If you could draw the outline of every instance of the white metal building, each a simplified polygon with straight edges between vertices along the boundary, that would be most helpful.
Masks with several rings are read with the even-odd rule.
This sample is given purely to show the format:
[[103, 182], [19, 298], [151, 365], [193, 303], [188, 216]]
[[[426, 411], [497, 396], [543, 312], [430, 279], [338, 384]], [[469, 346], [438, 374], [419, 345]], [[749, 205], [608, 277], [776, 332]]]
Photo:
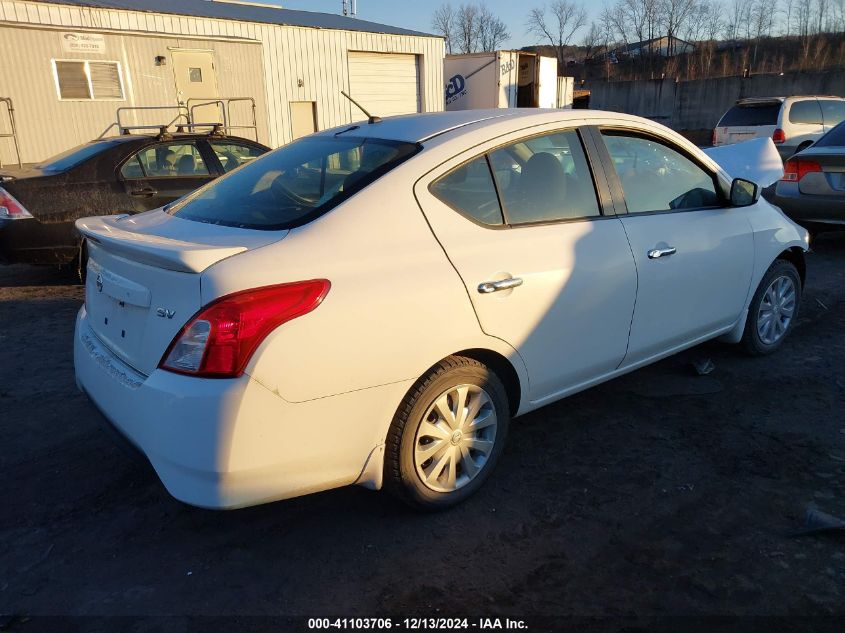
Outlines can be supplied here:
[[[0, 95], [13, 101], [23, 162], [35, 162], [98, 136], [115, 118], [116, 108], [186, 104], [245, 96], [253, 99], [257, 131], [241, 129], [241, 135], [254, 137], [274, 147], [313, 131], [365, 118], [340, 92], [349, 92], [369, 110], [379, 116], [443, 110], [443, 38], [337, 15], [239, 3], [203, 0], [0, 0]], [[229, 124], [251, 124], [252, 101], [231, 102]], [[128, 123], [160, 123], [167, 112], [128, 113]], [[12, 140], [0, 137], [0, 164], [15, 162]], [[194, 120], [219, 120], [219, 106], [201, 108]], [[5, 109], [0, 107], [0, 135], [9, 128]]]

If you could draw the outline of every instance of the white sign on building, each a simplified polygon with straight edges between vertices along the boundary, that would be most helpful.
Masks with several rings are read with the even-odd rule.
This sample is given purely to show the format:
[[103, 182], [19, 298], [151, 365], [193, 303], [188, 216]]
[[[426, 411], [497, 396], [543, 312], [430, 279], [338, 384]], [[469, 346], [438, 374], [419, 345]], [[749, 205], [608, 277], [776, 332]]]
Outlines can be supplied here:
[[102, 34], [88, 33], [62, 32], [61, 35], [63, 45], [63, 49], [68, 52], [106, 53], [106, 48], [105, 38]]

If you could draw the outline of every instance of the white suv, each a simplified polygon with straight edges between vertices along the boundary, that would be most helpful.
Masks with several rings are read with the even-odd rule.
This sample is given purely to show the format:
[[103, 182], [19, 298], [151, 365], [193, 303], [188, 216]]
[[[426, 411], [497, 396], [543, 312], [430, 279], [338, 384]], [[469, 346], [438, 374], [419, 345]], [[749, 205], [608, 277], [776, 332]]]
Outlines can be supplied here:
[[736, 143], [754, 138], [771, 137], [784, 160], [809, 146], [830, 129], [845, 119], [845, 98], [833, 96], [794, 96], [790, 97], [758, 97], [741, 99], [722, 116], [712, 134], [713, 146]]

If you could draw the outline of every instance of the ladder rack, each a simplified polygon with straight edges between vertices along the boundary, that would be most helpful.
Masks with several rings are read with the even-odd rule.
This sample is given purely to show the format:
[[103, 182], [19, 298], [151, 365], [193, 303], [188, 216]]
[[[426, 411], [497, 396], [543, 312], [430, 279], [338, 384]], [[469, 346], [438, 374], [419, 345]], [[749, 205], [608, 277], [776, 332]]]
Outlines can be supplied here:
[[[22, 167], [20, 151], [14, 115], [14, 106], [11, 98], [5, 97], [0, 97], [0, 104], [5, 105], [11, 131], [0, 133], [0, 139], [7, 138], [11, 138], [13, 142], [18, 168]], [[0, 155], [0, 167], [3, 167], [2, 158]]]
[[[257, 123], [256, 112], [256, 104], [254, 98], [250, 97], [233, 97], [223, 98], [212, 97], [208, 98], [192, 98], [188, 99], [185, 106], [188, 110], [189, 118], [192, 122], [195, 118], [195, 109], [199, 107], [216, 105], [221, 119], [220, 124], [224, 133], [228, 135], [233, 130], [251, 130], [257, 143], [258, 141]], [[231, 104], [240, 103], [248, 103], [251, 120], [251, 124], [241, 125], [232, 125]], [[192, 124], [198, 126], [207, 126], [210, 124]]]
[[[148, 106], [129, 106], [117, 108], [116, 121], [109, 125], [97, 138], [102, 139], [114, 129], [121, 135], [131, 134], [135, 131], [158, 131], [158, 136], [164, 138], [172, 133], [191, 132], [208, 130], [212, 134], [231, 134], [231, 130], [251, 129], [257, 142], [258, 138], [255, 100], [251, 97], [236, 97], [230, 98], [189, 99], [186, 105]], [[244, 125], [234, 125], [231, 121], [231, 103], [244, 102], [249, 103], [252, 123]], [[153, 124], [130, 124], [126, 119], [129, 114], [164, 112], [166, 122]], [[216, 105], [220, 120], [201, 122], [196, 121], [195, 108]]]

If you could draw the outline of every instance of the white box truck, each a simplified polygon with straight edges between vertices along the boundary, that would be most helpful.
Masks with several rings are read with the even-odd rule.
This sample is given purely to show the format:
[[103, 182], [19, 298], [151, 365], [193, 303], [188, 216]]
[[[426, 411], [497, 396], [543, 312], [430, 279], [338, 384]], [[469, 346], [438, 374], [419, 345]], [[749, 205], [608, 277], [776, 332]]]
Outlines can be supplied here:
[[556, 58], [540, 56], [531, 52], [502, 50], [492, 52], [457, 55], [447, 55], [444, 61], [444, 74], [446, 81], [445, 106], [447, 110], [529, 107], [553, 108], [571, 106], [571, 91], [568, 104], [560, 104]]

